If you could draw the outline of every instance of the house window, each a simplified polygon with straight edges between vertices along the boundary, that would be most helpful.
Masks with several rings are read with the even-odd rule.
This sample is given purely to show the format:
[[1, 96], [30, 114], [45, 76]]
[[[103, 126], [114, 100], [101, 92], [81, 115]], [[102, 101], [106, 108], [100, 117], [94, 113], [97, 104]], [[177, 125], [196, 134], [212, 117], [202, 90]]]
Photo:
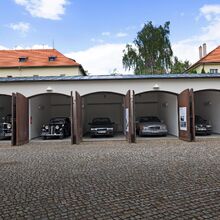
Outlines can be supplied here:
[[57, 57], [55, 56], [49, 56], [48, 59], [49, 62], [55, 61]]
[[218, 73], [218, 69], [210, 69], [210, 73]]
[[7, 75], [8, 78], [12, 78], [12, 75]]
[[28, 58], [29, 57], [24, 56], [20, 56], [22, 57], [19, 57], [19, 62], [26, 62]]

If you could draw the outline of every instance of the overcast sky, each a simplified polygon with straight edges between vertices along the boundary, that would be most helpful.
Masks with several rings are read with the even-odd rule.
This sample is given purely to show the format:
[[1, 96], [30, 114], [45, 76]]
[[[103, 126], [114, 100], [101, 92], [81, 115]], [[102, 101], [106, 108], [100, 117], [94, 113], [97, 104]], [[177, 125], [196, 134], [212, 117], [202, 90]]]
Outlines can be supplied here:
[[84, 69], [95, 75], [106, 74], [111, 74], [115, 68], [119, 73], [126, 74], [122, 66], [122, 60], [123, 50], [127, 43], [132, 43], [138, 31], [140, 31], [144, 24], [152, 20], [154, 25], [162, 25], [167, 21], [171, 22], [170, 28], [171, 32], [170, 37], [174, 53], [179, 58], [183, 60], [187, 59], [192, 63], [198, 60], [198, 47], [205, 42], [209, 51], [220, 45], [220, 0], [133, 0], [0, 0], [0, 49], [39, 48], [48, 48], [53, 47], [53, 42], [56, 49], [75, 60], [83, 65]]

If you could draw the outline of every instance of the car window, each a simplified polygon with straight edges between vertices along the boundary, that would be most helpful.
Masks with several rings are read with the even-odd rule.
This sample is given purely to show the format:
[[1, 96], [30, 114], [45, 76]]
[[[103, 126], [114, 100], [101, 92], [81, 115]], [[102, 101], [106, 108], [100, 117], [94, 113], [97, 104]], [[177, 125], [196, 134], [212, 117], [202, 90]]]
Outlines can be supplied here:
[[63, 118], [52, 118], [50, 121], [50, 123], [64, 123], [65, 121], [65, 119]]
[[93, 119], [92, 123], [95, 124], [99, 125], [100, 124], [106, 124], [111, 123], [111, 122], [109, 118], [97, 118]]
[[206, 120], [202, 118], [203, 117], [197, 115], [196, 117], [195, 115], [195, 122], [198, 123], [205, 123], [206, 121]]
[[140, 123], [147, 122], [160, 122], [160, 119], [158, 117], [154, 116], [149, 116], [147, 117], [141, 117], [139, 120]]

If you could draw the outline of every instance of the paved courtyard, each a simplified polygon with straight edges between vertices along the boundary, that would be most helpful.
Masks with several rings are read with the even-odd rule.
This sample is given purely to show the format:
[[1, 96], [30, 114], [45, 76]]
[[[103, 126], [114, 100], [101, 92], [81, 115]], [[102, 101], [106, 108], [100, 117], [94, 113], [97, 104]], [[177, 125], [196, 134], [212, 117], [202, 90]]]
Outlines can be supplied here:
[[220, 219], [220, 140], [200, 140], [195, 143], [188, 143], [177, 140], [151, 140], [129, 145], [125, 142], [114, 141], [110, 142], [84, 143], [78, 146], [72, 146], [67, 142], [47, 142], [33, 143], [20, 147], [10, 147], [5, 143], [0, 143], [0, 219], [94, 219], [113, 219], [117, 220], [124, 219], [180, 219]]

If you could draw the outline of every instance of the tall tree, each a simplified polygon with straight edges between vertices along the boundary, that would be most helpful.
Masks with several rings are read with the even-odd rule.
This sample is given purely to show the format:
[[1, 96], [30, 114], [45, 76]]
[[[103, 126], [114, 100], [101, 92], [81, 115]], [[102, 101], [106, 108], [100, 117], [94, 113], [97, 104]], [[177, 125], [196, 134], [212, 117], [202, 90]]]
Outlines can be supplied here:
[[190, 66], [189, 60], [188, 62], [187, 60], [183, 61], [179, 60], [175, 55], [171, 66], [170, 72], [173, 73], [184, 73]]
[[173, 54], [169, 38], [170, 31], [169, 28], [170, 22], [165, 22], [164, 26], [157, 27], [153, 25], [151, 21], [144, 25], [141, 31], [137, 33], [137, 37], [133, 42], [134, 45], [127, 44], [126, 49], [122, 52], [124, 53], [122, 61], [125, 69], [129, 70], [133, 69], [135, 74], [139, 75], [144, 74], [162, 73], [167, 72], [170, 68], [172, 63], [171, 58]]

